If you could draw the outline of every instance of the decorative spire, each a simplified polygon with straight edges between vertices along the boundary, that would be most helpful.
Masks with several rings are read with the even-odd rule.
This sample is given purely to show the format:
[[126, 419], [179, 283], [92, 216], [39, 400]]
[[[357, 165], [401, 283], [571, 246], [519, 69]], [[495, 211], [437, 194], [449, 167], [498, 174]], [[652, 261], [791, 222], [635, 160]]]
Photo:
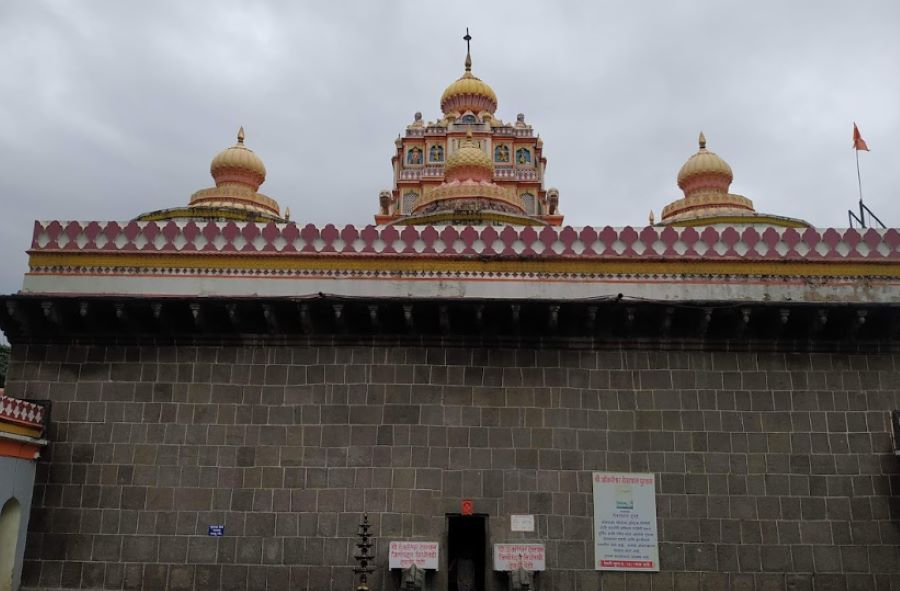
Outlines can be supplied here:
[[706, 139], [704, 133], [701, 131], [699, 135], [699, 148], [701, 149], [705, 149], [706, 147]]
[[655, 223], [655, 218], [654, 211], [651, 209], [648, 217], [649, 225], [654, 225]]
[[467, 27], [466, 30], [466, 34], [463, 38], [467, 44], [467, 53], [465, 61], [465, 71], [470, 74], [471, 70], [472, 62], [470, 52], [470, 42], [472, 38]]
[[237, 136], [237, 143], [241, 145], [243, 145], [245, 137], [245, 135], [244, 128], [241, 126], [238, 131]]

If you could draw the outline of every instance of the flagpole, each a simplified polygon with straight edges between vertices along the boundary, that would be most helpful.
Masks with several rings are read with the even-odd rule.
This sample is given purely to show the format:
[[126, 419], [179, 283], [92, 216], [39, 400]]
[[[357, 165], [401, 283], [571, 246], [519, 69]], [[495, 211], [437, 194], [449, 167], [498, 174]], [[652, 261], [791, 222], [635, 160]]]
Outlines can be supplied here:
[[861, 178], [859, 162], [859, 149], [857, 148], [855, 149], [856, 159], [856, 164], [858, 180], [859, 202], [860, 222], [863, 228], [866, 228], [864, 209], [862, 192], [861, 187]]

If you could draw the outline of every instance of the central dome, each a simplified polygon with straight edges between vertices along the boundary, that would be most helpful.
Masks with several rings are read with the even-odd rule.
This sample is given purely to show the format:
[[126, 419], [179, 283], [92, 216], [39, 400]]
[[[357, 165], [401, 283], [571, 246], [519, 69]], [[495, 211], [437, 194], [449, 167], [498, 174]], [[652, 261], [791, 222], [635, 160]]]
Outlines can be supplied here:
[[453, 112], [460, 113], [471, 111], [476, 114], [486, 111], [492, 114], [496, 111], [498, 104], [497, 96], [491, 87], [471, 73], [471, 55], [467, 53], [465, 64], [465, 73], [457, 80], [448, 86], [442, 95], [440, 103], [443, 114], [448, 114]]

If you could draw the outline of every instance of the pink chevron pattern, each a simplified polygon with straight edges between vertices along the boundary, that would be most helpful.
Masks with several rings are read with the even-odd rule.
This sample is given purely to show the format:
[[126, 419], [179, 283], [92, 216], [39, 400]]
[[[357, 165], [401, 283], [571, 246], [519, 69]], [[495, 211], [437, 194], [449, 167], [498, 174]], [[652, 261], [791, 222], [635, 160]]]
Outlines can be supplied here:
[[118, 253], [267, 255], [309, 255], [471, 257], [647, 259], [776, 260], [889, 262], [900, 261], [900, 232], [894, 228], [885, 230], [765, 228], [735, 226], [722, 228], [626, 227], [579, 227], [405, 226], [326, 226], [264, 223], [171, 221], [165, 222], [39, 221], [35, 223], [31, 253]]
[[6, 420], [17, 423], [35, 427], [42, 427], [44, 418], [44, 406], [10, 397], [0, 394], [0, 420]]

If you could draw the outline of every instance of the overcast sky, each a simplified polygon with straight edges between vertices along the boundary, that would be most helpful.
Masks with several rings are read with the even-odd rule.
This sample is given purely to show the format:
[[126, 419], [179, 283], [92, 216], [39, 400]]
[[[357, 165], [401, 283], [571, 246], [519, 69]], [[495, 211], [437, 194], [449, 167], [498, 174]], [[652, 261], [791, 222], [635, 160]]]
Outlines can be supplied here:
[[498, 117], [511, 121], [521, 111], [545, 140], [549, 185], [560, 189], [560, 210], [571, 225], [638, 225], [680, 194], [674, 181], [680, 165], [695, 151], [698, 131], [705, 131], [710, 148], [730, 162], [736, 177], [731, 191], [751, 197], [759, 211], [804, 218], [818, 226], [847, 226], [846, 210], [856, 204], [857, 182], [851, 138], [854, 119], [873, 151], [860, 154], [865, 201], [891, 227], [900, 221], [900, 2], [799, 1], [609, 2], [329, 2], [129, 1], [59, 2], [7, 0], [0, 3], [0, 191], [4, 207], [0, 222], [0, 293], [19, 290], [34, 219], [128, 220], [141, 212], [186, 204], [192, 191], [212, 185], [207, 166], [214, 154], [233, 143], [237, 126], [245, 126], [248, 146], [263, 158], [270, 175], [261, 190], [290, 208], [296, 222], [369, 224], [377, 208], [378, 190], [390, 187], [393, 140], [419, 110], [427, 121], [438, 118], [441, 91], [463, 72], [465, 26], [472, 32], [473, 72], [494, 87], [499, 99]]

